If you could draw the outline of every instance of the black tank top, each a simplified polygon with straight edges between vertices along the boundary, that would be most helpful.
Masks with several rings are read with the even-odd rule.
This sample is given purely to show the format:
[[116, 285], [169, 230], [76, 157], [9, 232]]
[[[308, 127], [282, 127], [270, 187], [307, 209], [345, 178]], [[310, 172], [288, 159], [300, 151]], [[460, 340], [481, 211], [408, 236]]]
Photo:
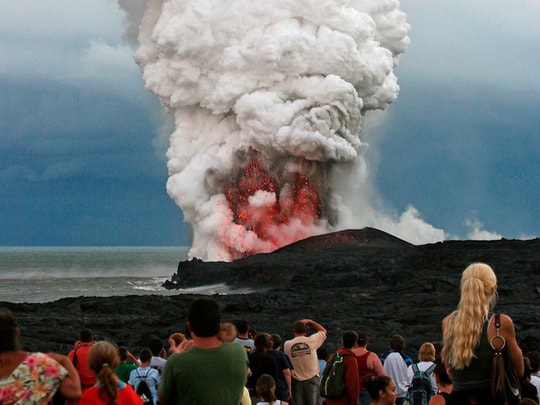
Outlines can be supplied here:
[[487, 337], [487, 328], [489, 324], [489, 319], [483, 327], [478, 347], [474, 351], [474, 356], [469, 366], [461, 370], [451, 368], [453, 385], [453, 390], [454, 392], [473, 389], [489, 389], [490, 385], [492, 358], [492, 352]]

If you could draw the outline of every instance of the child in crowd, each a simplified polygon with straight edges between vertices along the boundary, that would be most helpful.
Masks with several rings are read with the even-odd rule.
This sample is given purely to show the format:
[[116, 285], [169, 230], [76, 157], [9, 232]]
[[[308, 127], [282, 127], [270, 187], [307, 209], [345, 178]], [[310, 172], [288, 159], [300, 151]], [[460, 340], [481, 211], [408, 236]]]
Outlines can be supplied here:
[[262, 374], [258, 379], [256, 385], [256, 392], [260, 400], [256, 405], [288, 405], [288, 403], [276, 399], [275, 391], [276, 387], [276, 383], [273, 377], [267, 374]]
[[95, 386], [88, 388], [83, 394], [80, 405], [107, 405], [113, 403], [119, 405], [142, 405], [142, 401], [133, 389], [121, 380], [114, 371], [119, 363], [119, 357], [117, 348], [112, 343], [105, 341], [101, 341], [93, 344], [90, 350], [88, 359], [90, 368], [95, 375], [98, 382]]

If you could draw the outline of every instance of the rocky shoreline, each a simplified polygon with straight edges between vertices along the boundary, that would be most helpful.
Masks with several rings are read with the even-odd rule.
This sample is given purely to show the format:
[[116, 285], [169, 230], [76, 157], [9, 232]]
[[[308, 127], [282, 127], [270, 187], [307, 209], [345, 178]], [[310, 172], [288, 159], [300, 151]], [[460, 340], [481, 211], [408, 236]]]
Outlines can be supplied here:
[[[372, 228], [350, 230], [306, 239], [269, 254], [251, 256], [231, 263], [192, 261], [180, 262], [178, 270], [165, 285], [170, 289], [207, 284], [225, 283], [234, 289], [252, 288], [253, 292], [246, 294], [214, 295], [223, 310], [223, 320], [247, 319], [255, 330], [280, 333], [284, 339], [292, 337], [292, 323], [299, 318], [313, 318], [329, 330], [326, 346], [331, 352], [338, 344], [343, 330], [352, 329], [366, 332], [371, 340], [370, 349], [381, 354], [387, 350], [389, 337], [395, 333], [403, 334], [406, 341], [406, 352], [415, 357], [421, 342], [441, 340], [440, 324], [443, 317], [454, 309], [458, 302], [461, 271], [471, 262], [482, 261], [492, 265], [498, 277], [499, 301], [495, 310], [512, 316], [523, 351], [540, 350], [540, 240], [452, 241], [416, 246]], [[80, 328], [87, 327], [93, 330], [97, 339], [107, 339], [137, 352], [156, 336], [165, 342], [171, 332], [184, 331], [188, 306], [198, 295], [179, 294], [170, 296], [83, 297], [62, 299], [54, 302], [38, 304], [0, 302], [14, 313], [21, 328], [21, 341], [26, 350], [69, 352]]]

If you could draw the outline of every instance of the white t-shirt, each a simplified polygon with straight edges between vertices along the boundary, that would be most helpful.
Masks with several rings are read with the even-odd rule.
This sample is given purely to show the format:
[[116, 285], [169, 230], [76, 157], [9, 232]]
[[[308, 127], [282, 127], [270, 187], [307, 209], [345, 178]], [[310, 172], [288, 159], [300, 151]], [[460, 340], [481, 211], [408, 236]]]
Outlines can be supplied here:
[[319, 375], [319, 364], [316, 351], [323, 344], [326, 339], [326, 333], [322, 331], [319, 331], [309, 336], [298, 336], [284, 343], [284, 352], [289, 358], [293, 366], [292, 377], [299, 381], [305, 381]]
[[387, 356], [384, 362], [383, 367], [386, 375], [393, 379], [396, 385], [396, 391], [399, 398], [405, 397], [407, 392], [409, 383], [407, 373], [407, 365], [405, 361], [399, 352], [390, 352]]
[[535, 375], [531, 375], [531, 383], [535, 386], [537, 390], [538, 396], [540, 399], [540, 377]]
[[[431, 367], [434, 363], [430, 361], [422, 361], [417, 363], [416, 363], [420, 371], [424, 371]], [[431, 375], [430, 373], [430, 378], [432, 390], [432, 394], [436, 393], [438, 392], [438, 388], [435, 379], [434, 372], [432, 371]], [[412, 366], [413, 365], [409, 366], [408, 365], [407, 373], [408, 381], [408, 385], [410, 385], [414, 376], [414, 372]]]

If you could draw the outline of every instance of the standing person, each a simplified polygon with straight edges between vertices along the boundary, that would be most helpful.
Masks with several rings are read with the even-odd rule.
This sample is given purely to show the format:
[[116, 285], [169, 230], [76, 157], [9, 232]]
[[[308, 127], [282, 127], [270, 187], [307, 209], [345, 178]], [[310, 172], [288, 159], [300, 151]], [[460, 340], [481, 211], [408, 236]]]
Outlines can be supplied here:
[[[434, 371], [435, 370], [436, 350], [434, 345], [430, 342], [424, 342], [420, 347], [418, 355], [419, 362], [415, 363], [419, 371], [429, 373], [429, 378], [431, 385], [431, 391], [429, 394], [428, 399], [439, 390], [436, 383]], [[412, 385], [411, 384], [415, 375], [414, 369], [414, 365], [410, 365], [407, 370], [408, 380], [408, 385]]]
[[357, 362], [360, 385], [359, 405], [369, 405], [371, 402], [371, 398], [367, 390], [362, 383], [363, 379], [367, 376], [372, 376], [385, 375], [382, 363], [378, 356], [374, 353], [368, 350], [367, 347], [369, 340], [368, 336], [363, 333], [358, 333], [357, 346], [351, 350], [354, 352]]
[[71, 361], [64, 355], [53, 353], [46, 354], [38, 352], [30, 353], [22, 350], [19, 342], [20, 330], [12, 313], [7, 308], [0, 308], [0, 404], [7, 404], [48, 403], [57, 390], [66, 398], [77, 401], [81, 396], [81, 389], [78, 375]]
[[452, 381], [447, 372], [444, 363], [438, 361], [434, 371], [436, 383], [437, 383], [438, 391], [435, 395], [432, 396], [430, 400], [429, 405], [446, 405], [451, 393], [452, 389]]
[[413, 364], [411, 358], [407, 365], [407, 357], [401, 352], [404, 348], [404, 338], [400, 335], [395, 334], [390, 338], [390, 350], [389, 352], [384, 360], [383, 367], [385, 374], [392, 379], [396, 386], [397, 397], [396, 400], [396, 405], [402, 405], [405, 400], [408, 388], [408, 384], [407, 369], [409, 364]]
[[[346, 392], [339, 398], [325, 398], [324, 400], [327, 405], [357, 405], [360, 391], [360, 385], [357, 362], [353, 351], [352, 350], [356, 344], [358, 337], [356, 332], [350, 330], [344, 332], [342, 338], [342, 346], [336, 352], [341, 356], [349, 356], [343, 359], [344, 373], [344, 379]], [[334, 358], [335, 354], [334, 354], [329, 357], [328, 363], [331, 364]]]
[[114, 370], [119, 365], [119, 359], [118, 350], [112, 343], [105, 341], [95, 342], [89, 352], [89, 366], [94, 373], [98, 382], [95, 386], [88, 388], [84, 393], [80, 402], [83, 405], [108, 405], [112, 403], [116, 405], [142, 404], [142, 401], [132, 388], [120, 379]]
[[248, 377], [246, 385], [250, 393], [250, 395], [253, 403], [258, 400], [256, 392], [256, 385], [259, 377], [263, 374], [268, 374], [277, 382], [279, 371], [277, 361], [272, 355], [268, 354], [268, 352], [271, 348], [272, 343], [271, 342], [270, 335], [266, 333], [257, 333], [254, 340], [255, 348], [248, 356], [251, 373]]
[[247, 354], [251, 353], [255, 348], [254, 344], [254, 340], [250, 337], [249, 332], [249, 324], [247, 320], [242, 319], [235, 321], [235, 325], [237, 332], [237, 336], [234, 341], [234, 343], [240, 343], [244, 347]]
[[[79, 376], [83, 394], [88, 389], [96, 384], [96, 377], [89, 365], [89, 353], [91, 348], [95, 342], [92, 331], [88, 328], [84, 328], [79, 333], [79, 338], [74, 345], [74, 349], [68, 353], [68, 357], [74, 365], [77, 371]], [[79, 401], [68, 401], [66, 405], [78, 405]]]
[[[310, 319], [303, 319], [295, 322], [293, 329], [294, 338], [284, 343], [284, 351], [291, 361], [293, 366], [292, 375], [292, 401], [294, 405], [317, 405], [319, 397], [319, 388], [320, 380], [318, 359], [316, 351], [323, 344], [326, 339], [327, 333], [326, 329], [318, 323]], [[315, 328], [316, 332], [307, 337], [308, 326], [310, 325]]]
[[276, 388], [275, 392], [278, 399], [282, 401], [286, 401], [290, 400], [292, 391], [291, 386], [291, 372], [292, 366], [288, 357], [280, 350], [282, 343], [281, 335], [273, 333], [275, 334], [271, 334], [272, 349], [268, 351], [269, 355], [274, 357], [278, 365], [279, 374], [276, 383]]
[[160, 405], [169, 404], [228, 404], [235, 405], [241, 403], [247, 376], [248, 363], [247, 354], [241, 345], [222, 342], [218, 336], [220, 330], [221, 314], [219, 306], [216, 301], [210, 298], [201, 298], [194, 301], [190, 306], [188, 312], [188, 323], [189, 331], [192, 337], [193, 346], [184, 352], [171, 355], [163, 372], [159, 389], [159, 399]]
[[362, 384], [368, 391], [372, 400], [371, 405], [392, 405], [397, 404], [396, 384], [389, 376], [367, 376], [362, 380]]
[[[474, 402], [478, 405], [492, 404], [493, 400], [490, 387], [490, 378], [493, 353], [489, 341], [496, 333], [494, 322], [490, 317], [490, 313], [496, 303], [497, 279], [495, 274], [490, 266], [484, 263], [473, 263], [463, 271], [460, 288], [461, 294], [457, 309], [445, 318], [442, 323], [443, 339], [443, 359], [450, 370], [453, 383], [453, 388], [448, 404], [457, 404]], [[501, 313], [500, 318], [501, 324], [500, 333], [506, 342], [506, 350], [513, 366], [521, 378], [524, 368], [522, 354], [517, 342], [513, 323], [511, 317]]]
[[127, 383], [128, 382], [131, 371], [135, 369], [139, 366], [139, 362], [131, 352], [124, 346], [118, 347], [119, 361], [119, 365], [115, 369], [116, 374], [118, 375], [121, 380]]
[[151, 351], [152, 355], [150, 366], [156, 369], [161, 373], [166, 363], [166, 357], [167, 352], [162, 342], [159, 338], [152, 338], [150, 342], [148, 347]]
[[139, 357], [140, 366], [131, 372], [128, 382], [134, 389], [137, 392], [140, 383], [144, 381], [150, 390], [152, 398], [153, 404], [157, 404], [158, 399], [157, 388], [160, 383], [160, 374], [158, 370], [151, 366], [152, 356], [152, 352], [147, 348], [141, 350]]

